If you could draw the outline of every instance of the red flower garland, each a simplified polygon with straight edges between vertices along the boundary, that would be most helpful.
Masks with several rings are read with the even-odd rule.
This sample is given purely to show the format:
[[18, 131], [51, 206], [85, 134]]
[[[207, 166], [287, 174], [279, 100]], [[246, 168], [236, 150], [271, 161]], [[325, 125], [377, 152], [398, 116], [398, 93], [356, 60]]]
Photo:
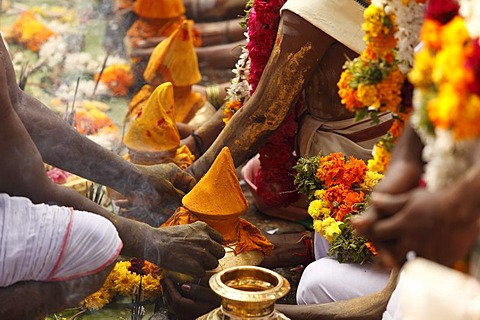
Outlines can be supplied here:
[[[294, 153], [295, 138], [297, 127], [297, 113], [299, 102], [296, 107], [291, 110], [281, 126], [274, 132], [265, 145], [259, 148], [260, 162], [260, 168], [254, 178], [254, 183], [257, 187], [259, 195], [268, 206], [273, 208], [284, 207], [299, 199], [300, 195], [294, 185], [295, 171], [293, 167], [297, 162], [298, 158]], [[252, 88], [251, 95], [255, 91], [269, 57], [273, 48], [280, 20], [280, 9], [287, 0], [255, 0], [249, 13], [248, 28], [249, 41], [247, 45], [250, 61], [250, 71], [249, 82]]]
[[457, 15], [460, 7], [457, 1], [453, 0], [430, 0], [426, 9], [425, 18], [439, 21], [442, 25], [447, 23]]

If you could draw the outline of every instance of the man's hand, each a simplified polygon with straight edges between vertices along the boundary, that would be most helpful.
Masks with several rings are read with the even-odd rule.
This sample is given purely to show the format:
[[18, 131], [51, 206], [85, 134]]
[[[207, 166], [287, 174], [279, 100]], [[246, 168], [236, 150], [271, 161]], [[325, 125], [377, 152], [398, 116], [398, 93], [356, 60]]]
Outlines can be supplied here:
[[137, 166], [141, 173], [142, 179], [142, 183], [136, 183], [132, 188], [131, 192], [126, 195], [126, 200], [120, 200], [116, 201], [117, 205], [124, 209], [122, 215], [128, 217], [144, 222], [156, 227], [172, 215], [181, 204], [181, 200], [184, 195], [193, 188], [196, 182], [192, 176], [175, 165], [170, 163], [150, 166]]
[[179, 289], [171, 278], [165, 278], [161, 280], [163, 295], [168, 306], [175, 314], [177, 320], [188, 320], [195, 319], [203, 315], [220, 306], [221, 300], [219, 296], [214, 293], [211, 289], [206, 286], [199, 285], [191, 283], [182, 284]]
[[194, 276], [196, 278], [200, 278], [204, 275], [206, 270], [210, 270], [218, 267], [218, 260], [225, 255], [225, 251], [222, 245], [223, 238], [221, 234], [216, 231], [203, 222], [196, 222], [191, 224], [158, 228], [149, 228], [148, 234], [140, 235], [136, 237], [142, 237], [143, 243], [138, 244], [144, 247], [144, 253], [141, 257], [156, 264], [161, 268]]
[[410, 192], [399, 195], [393, 195], [377, 193], [372, 195], [372, 206], [365, 215], [364, 219], [370, 219], [370, 215], [375, 217], [372, 224], [369, 228], [359, 228], [360, 233], [372, 241], [380, 253], [379, 257], [386, 266], [393, 267], [403, 264], [409, 251], [413, 251], [419, 256], [450, 266], [457, 261], [465, 256], [477, 239], [480, 226], [475, 215], [478, 215], [475, 208], [468, 204], [468, 200], [462, 199], [454, 188], [435, 192], [430, 192], [420, 187]]

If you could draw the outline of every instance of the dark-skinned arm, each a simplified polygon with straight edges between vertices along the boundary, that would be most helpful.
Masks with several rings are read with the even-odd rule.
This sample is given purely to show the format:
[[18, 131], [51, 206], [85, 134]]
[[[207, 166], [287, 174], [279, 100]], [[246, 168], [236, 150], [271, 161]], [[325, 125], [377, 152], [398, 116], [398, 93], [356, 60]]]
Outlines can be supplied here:
[[220, 108], [215, 114], [198, 128], [194, 133], [197, 137], [195, 139], [193, 135], [188, 135], [185, 139], [181, 140], [181, 145], [187, 145], [192, 152], [198, 157], [199, 157], [208, 149], [218, 136], [225, 126], [225, 124], [223, 121], [224, 113], [223, 108]]
[[[157, 229], [146, 224], [115, 215], [73, 190], [54, 184], [47, 176], [45, 172], [42, 158], [29, 134], [12, 106], [9, 95], [9, 83], [7, 79], [5, 69], [0, 68], [0, 147], [4, 156], [0, 157], [0, 191], [13, 196], [24, 196], [36, 203], [49, 203], [72, 207], [77, 210], [82, 210], [92, 212], [107, 218], [116, 228], [124, 244], [122, 254], [146, 259], [164, 268], [201, 277], [207, 270], [215, 268], [218, 264], [218, 259], [224, 256], [224, 250], [221, 244], [222, 236], [204, 223], [199, 222], [194, 224]], [[68, 144], [63, 149], [68, 154]]]
[[110, 187], [127, 197], [133, 205], [141, 205], [152, 211], [158, 210], [164, 212], [171, 213], [180, 205], [182, 196], [195, 184], [193, 178], [174, 165], [160, 165], [148, 167], [136, 166], [127, 161], [81, 135], [65, 121], [55, 114], [39, 101], [25, 93], [18, 87], [10, 57], [2, 41], [0, 41], [0, 53], [3, 69], [6, 74], [9, 94], [12, 105], [39, 151], [44, 162], [103, 185]]
[[198, 179], [204, 175], [224, 145], [229, 147], [236, 166], [238, 166], [257, 152], [259, 146], [263, 144], [271, 133], [277, 129], [286, 117], [290, 109], [306, 85], [323, 55], [334, 40], [324, 33], [292, 12], [285, 11], [282, 16], [276, 42], [271, 55], [255, 93], [235, 115], [206, 153], [187, 169], [191, 173]]

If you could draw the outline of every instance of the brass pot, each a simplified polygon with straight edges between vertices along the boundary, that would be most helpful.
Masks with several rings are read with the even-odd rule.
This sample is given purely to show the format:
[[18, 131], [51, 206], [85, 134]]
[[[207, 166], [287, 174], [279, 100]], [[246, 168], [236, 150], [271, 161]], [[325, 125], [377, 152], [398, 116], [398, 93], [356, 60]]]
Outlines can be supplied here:
[[201, 320], [256, 319], [267, 319], [271, 320], [282, 319], [287, 319], [283, 315], [276, 311], [274, 307], [276, 301], [287, 294], [290, 289], [290, 284], [286, 279], [277, 273], [271, 270], [255, 266], [240, 266], [227, 269], [217, 273], [210, 278], [209, 283], [212, 290], [222, 298], [222, 302], [221, 307], [200, 318]]

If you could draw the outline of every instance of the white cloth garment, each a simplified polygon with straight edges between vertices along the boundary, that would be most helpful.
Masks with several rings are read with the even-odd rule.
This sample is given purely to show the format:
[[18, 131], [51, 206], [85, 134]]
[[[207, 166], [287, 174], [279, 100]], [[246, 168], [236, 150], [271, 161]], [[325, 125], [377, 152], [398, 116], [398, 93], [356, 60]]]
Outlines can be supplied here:
[[92, 213], [80, 211], [75, 211], [70, 208], [43, 204], [33, 204], [29, 199], [21, 197], [12, 197], [6, 194], [0, 194], [0, 287], [5, 287], [21, 281], [61, 281], [96, 273], [115, 261], [122, 247], [122, 243], [115, 228], [107, 219]]
[[407, 262], [402, 268], [398, 284], [383, 315], [383, 320], [423, 320], [427, 319], [444, 320], [476, 320], [480, 319], [480, 282], [474, 277], [422, 258], [417, 258]]
[[306, 20], [310, 23], [331, 36], [355, 52], [359, 53], [364, 50], [365, 44], [362, 39], [364, 34], [361, 26], [364, 21], [363, 13], [365, 8], [357, 2], [353, 0], [288, 0], [280, 11], [287, 10], [292, 11]]
[[319, 304], [350, 299], [374, 293], [383, 289], [386, 285], [389, 279], [390, 273], [377, 270], [370, 264], [363, 264], [339, 263], [336, 259], [327, 256], [329, 245], [327, 241], [319, 234], [315, 232], [314, 247], [316, 260], [307, 266], [302, 275], [297, 290], [297, 304]]

